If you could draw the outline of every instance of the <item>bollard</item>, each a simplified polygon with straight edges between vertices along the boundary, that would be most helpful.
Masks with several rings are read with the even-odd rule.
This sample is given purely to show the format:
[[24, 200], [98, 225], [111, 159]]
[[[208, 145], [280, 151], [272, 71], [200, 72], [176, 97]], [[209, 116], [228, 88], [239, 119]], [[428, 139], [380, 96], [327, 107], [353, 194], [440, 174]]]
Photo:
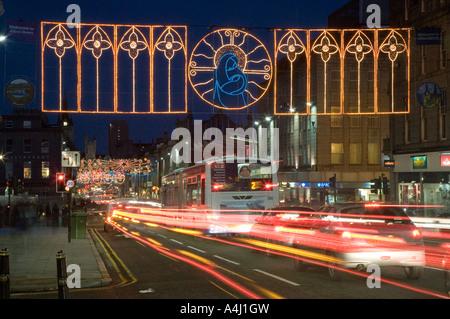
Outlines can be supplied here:
[[57, 262], [57, 274], [58, 294], [58, 298], [61, 299], [68, 299], [69, 297], [69, 290], [67, 284], [67, 272], [66, 259], [65, 255], [63, 251], [59, 251], [56, 256]]
[[10, 297], [10, 278], [9, 257], [9, 251], [5, 248], [0, 251], [0, 299], [9, 299]]

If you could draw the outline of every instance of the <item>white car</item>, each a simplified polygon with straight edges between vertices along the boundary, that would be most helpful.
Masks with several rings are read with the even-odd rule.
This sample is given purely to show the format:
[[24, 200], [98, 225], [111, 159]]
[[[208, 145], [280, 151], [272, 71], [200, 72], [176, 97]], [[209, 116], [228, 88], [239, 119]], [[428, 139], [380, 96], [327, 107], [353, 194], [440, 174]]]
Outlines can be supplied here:
[[[337, 262], [329, 262], [329, 276], [335, 280], [340, 280], [343, 274], [342, 268], [362, 270], [373, 264], [380, 266], [399, 266], [404, 267], [408, 279], [420, 279], [425, 263], [425, 251], [421, 233], [400, 207], [381, 204], [344, 202], [321, 207], [317, 212], [306, 224], [303, 220], [301, 227], [314, 231], [314, 235], [296, 237], [293, 243], [294, 247], [315, 252], [319, 251], [333, 257]], [[300, 271], [304, 271], [308, 264], [304, 259], [295, 259], [295, 268]]]

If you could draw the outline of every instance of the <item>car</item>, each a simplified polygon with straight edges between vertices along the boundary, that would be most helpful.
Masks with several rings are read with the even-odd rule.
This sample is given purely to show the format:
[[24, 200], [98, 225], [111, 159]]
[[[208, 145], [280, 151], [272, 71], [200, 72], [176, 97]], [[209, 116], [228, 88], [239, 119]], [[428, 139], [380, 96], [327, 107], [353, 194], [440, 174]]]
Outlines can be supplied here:
[[[400, 207], [379, 203], [343, 202], [338, 203], [326, 205], [318, 209], [317, 214], [301, 227], [311, 231], [308, 235], [297, 235], [294, 240], [293, 247], [308, 251], [319, 252], [321, 256], [330, 256], [327, 260], [329, 277], [334, 280], [341, 280], [346, 269], [365, 270], [370, 265], [375, 264], [381, 267], [388, 266], [403, 266], [408, 279], [420, 279], [425, 263], [425, 250], [421, 233]], [[294, 259], [295, 270], [304, 272], [309, 265], [308, 260], [303, 259]]]
[[[290, 228], [291, 226], [298, 227], [302, 219], [310, 218], [312, 212], [316, 212], [313, 208], [306, 206], [276, 206], [269, 209], [265, 210], [261, 216], [257, 217], [250, 231], [250, 236], [254, 237], [258, 239], [262, 239], [266, 242], [271, 243], [292, 244], [293, 236], [285, 230]], [[270, 255], [272, 252], [271, 248], [266, 248], [266, 252]]]
[[[445, 289], [446, 293], [450, 296], [450, 249], [446, 252], [446, 253], [443, 260], [443, 265], [444, 281]], [[450, 244], [449, 247], [450, 248]]]

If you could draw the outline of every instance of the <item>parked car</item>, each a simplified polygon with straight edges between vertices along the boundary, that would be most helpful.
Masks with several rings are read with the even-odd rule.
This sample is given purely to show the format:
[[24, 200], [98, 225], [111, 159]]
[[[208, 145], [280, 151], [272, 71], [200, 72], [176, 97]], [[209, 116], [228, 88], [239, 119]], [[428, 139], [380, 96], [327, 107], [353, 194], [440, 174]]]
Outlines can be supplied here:
[[[341, 262], [335, 263], [329, 261], [328, 273], [333, 280], [340, 280], [344, 272], [342, 268], [363, 270], [373, 263], [379, 266], [403, 266], [408, 279], [420, 279], [425, 263], [425, 251], [421, 233], [401, 208], [381, 204], [345, 202], [321, 207], [313, 218], [309, 219], [302, 227], [314, 232], [307, 235], [296, 236], [293, 243], [294, 247], [321, 253], [333, 257]], [[309, 264], [304, 259], [295, 259], [295, 268], [299, 271], [304, 271]]]

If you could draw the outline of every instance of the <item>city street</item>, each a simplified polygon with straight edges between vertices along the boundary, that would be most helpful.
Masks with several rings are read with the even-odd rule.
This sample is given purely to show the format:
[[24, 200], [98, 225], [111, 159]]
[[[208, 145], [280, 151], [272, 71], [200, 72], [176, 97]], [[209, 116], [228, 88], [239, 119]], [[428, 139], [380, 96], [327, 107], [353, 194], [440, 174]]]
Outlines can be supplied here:
[[[447, 107], [449, 82], [450, 0], [218, 1], [107, 1], [48, 2], [37, 7], [33, 1], [0, 1], [0, 87], [3, 93], [0, 108], [0, 299], [58, 299], [110, 301], [112, 305], [98, 309], [116, 311], [114, 300], [144, 300], [147, 317], [164, 308], [169, 319], [183, 315], [204, 316], [279, 315], [284, 309], [289, 315], [304, 316], [306, 307], [314, 308], [315, 314], [335, 314], [341, 301], [390, 301], [401, 311], [418, 308], [414, 301], [450, 299], [450, 117]], [[391, 307], [367, 307], [362, 314], [391, 314]], [[328, 308], [320, 304], [325, 300], [334, 304]], [[134, 315], [133, 309], [116, 305]], [[406, 299], [408, 306], [395, 304]]]
[[[368, 288], [366, 275], [358, 276], [346, 274], [341, 282], [330, 281], [325, 267], [311, 266], [304, 272], [297, 272], [294, 268], [292, 259], [235, 245], [243, 243], [236, 237], [221, 237], [201, 238], [161, 228], [137, 224], [132, 228], [127, 224], [129, 234], [147, 241], [150, 246], [117, 230], [106, 232], [100, 228], [91, 228], [91, 233], [112, 278], [112, 284], [107, 287], [87, 289], [70, 289], [70, 298], [75, 299], [239, 299], [255, 298], [274, 299], [424, 299], [445, 298], [443, 271], [436, 269], [426, 268], [421, 279], [414, 281], [406, 279], [403, 269], [393, 268], [382, 269], [382, 282], [380, 288]], [[29, 294], [33, 298], [55, 298], [55, 294]]]

